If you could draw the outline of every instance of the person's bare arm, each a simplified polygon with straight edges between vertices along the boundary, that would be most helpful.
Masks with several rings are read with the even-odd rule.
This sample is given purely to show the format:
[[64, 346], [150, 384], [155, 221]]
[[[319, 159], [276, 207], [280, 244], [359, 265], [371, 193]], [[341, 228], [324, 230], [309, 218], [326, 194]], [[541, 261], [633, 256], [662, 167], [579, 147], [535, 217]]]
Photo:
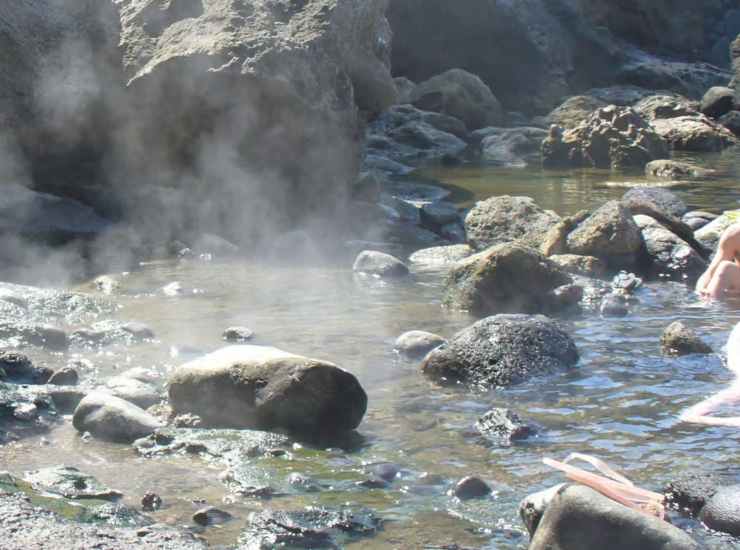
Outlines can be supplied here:
[[735, 381], [729, 388], [725, 389], [685, 411], [679, 418], [682, 422], [716, 426], [740, 427], [740, 417], [715, 417], [710, 415], [721, 406], [727, 404], [731, 404], [740, 402], [740, 381]]
[[708, 268], [705, 272], [699, 279], [696, 286], [696, 291], [702, 294], [707, 294], [709, 285], [717, 269], [723, 261], [734, 261], [737, 253], [740, 252], [740, 224], [734, 224], [727, 228], [721, 237], [718, 246], [718, 250]]

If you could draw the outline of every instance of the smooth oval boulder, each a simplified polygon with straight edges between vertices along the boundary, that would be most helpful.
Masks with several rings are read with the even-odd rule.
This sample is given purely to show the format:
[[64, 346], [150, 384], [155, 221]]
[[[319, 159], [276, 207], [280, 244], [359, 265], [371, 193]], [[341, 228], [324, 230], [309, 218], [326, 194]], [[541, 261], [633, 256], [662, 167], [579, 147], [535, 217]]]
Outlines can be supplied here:
[[107, 440], [130, 443], [138, 439], [149, 435], [163, 425], [159, 420], [134, 404], [109, 394], [101, 392], [92, 392], [82, 399], [75, 410], [73, 416], [73, 425], [80, 433], [89, 432], [95, 437]]
[[712, 118], [719, 118], [733, 110], [735, 106], [735, 93], [733, 89], [721, 86], [716, 86], [709, 89], [703, 97], [700, 106], [700, 111], [705, 115]]
[[572, 283], [571, 278], [555, 264], [537, 251], [515, 243], [503, 243], [461, 261], [452, 268], [446, 280], [445, 303], [448, 307], [465, 310], [479, 316], [501, 313], [538, 313], [554, 308], [559, 302], [552, 292], [557, 288]]
[[534, 376], [562, 371], [574, 366], [579, 361], [579, 354], [571, 337], [554, 321], [544, 316], [512, 315], [496, 315], [482, 320], [456, 334], [448, 343], [431, 351], [425, 358], [421, 367], [423, 373], [438, 382], [445, 384], [462, 383], [481, 388], [506, 387], [525, 381]]
[[720, 486], [711, 498], [707, 501], [700, 514], [700, 519], [710, 528], [719, 531], [729, 533], [735, 536], [740, 536], [740, 485], [733, 485], [729, 486]]
[[534, 127], [518, 127], [516, 128], [490, 128], [481, 142], [481, 157], [485, 162], [500, 166], [521, 168], [531, 165], [538, 165], [541, 161], [541, 143], [547, 136], [547, 131], [543, 129]]
[[433, 349], [447, 342], [443, 337], [429, 332], [414, 330], [403, 334], [396, 340], [394, 348], [400, 353], [408, 357], [418, 357], [423, 356]]
[[639, 210], [640, 206], [647, 205], [658, 212], [680, 218], [689, 210], [684, 201], [674, 193], [669, 190], [658, 187], [642, 187], [627, 191], [620, 202], [632, 210], [633, 205]]
[[683, 116], [675, 118], [654, 120], [652, 124], [656, 132], [668, 142], [673, 149], [684, 151], [709, 152], [719, 152], [726, 148], [738, 144], [737, 139], [732, 132], [720, 124], [702, 114], [691, 116]]
[[614, 501], [587, 487], [579, 485], [565, 485], [552, 496], [531, 540], [529, 550], [620, 550], [630, 549], [651, 550], [699, 550], [700, 546], [689, 535], [665, 521], [637, 512]]
[[562, 269], [568, 273], [593, 278], [599, 278], [604, 277], [607, 273], [607, 267], [605, 263], [598, 258], [591, 256], [582, 256], [570, 254], [564, 254], [551, 256], [548, 258]]
[[245, 345], [227, 347], [181, 366], [169, 376], [169, 399], [175, 414], [196, 414], [210, 427], [250, 428], [266, 430], [283, 429], [297, 435], [314, 436], [332, 435], [353, 430], [359, 426], [367, 407], [367, 395], [354, 375], [331, 363], [299, 356], [271, 347]]
[[617, 201], [610, 201], [597, 210], [570, 233], [567, 238], [567, 246], [570, 253], [580, 255], [597, 257], [603, 259], [611, 268], [628, 268], [634, 266], [643, 245], [643, 241], [641, 231], [634, 221], [629, 210]]
[[401, 260], [391, 255], [377, 251], [363, 251], [357, 257], [353, 265], [353, 271], [377, 276], [383, 278], [395, 278], [402, 277], [409, 274], [409, 269]]
[[416, 252], [409, 257], [409, 261], [416, 266], [427, 268], [435, 268], [448, 267], [472, 255], [473, 251], [469, 245], [465, 244], [442, 246], [423, 249]]
[[507, 242], [518, 241], [532, 247], [537, 247], [550, 229], [560, 221], [560, 217], [553, 212], [545, 210], [538, 206], [533, 199], [527, 197], [503, 195], [491, 198], [477, 203], [465, 218], [465, 228], [469, 244], [475, 249], [479, 251], [494, 245]]

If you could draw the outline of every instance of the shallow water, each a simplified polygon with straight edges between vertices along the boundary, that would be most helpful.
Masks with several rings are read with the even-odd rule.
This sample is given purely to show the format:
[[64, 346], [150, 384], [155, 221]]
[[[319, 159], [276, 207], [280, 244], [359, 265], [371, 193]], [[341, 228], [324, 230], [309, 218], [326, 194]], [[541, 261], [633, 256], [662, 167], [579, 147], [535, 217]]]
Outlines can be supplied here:
[[[740, 433], [734, 429], [695, 427], [675, 422], [682, 409], [721, 389], [731, 379], [720, 352], [731, 329], [740, 319], [738, 304], [704, 304], [685, 286], [675, 283], [649, 283], [637, 292], [639, 302], [627, 318], [614, 320], [589, 314], [565, 320], [582, 355], [577, 369], [486, 394], [439, 388], [420, 376], [417, 363], [400, 359], [393, 350], [394, 339], [406, 330], [421, 329], [449, 336], [474, 321], [468, 316], [441, 308], [443, 273], [417, 271], [409, 281], [388, 284], [353, 276], [350, 257], [319, 265], [284, 266], [242, 261], [222, 263], [195, 260], [149, 264], [123, 278], [121, 291], [107, 298], [120, 307], [94, 309], [88, 317], [69, 316], [68, 329], [98, 320], [115, 319], [145, 322], [156, 332], [157, 342], [92, 350], [74, 348], [67, 354], [32, 353], [33, 358], [58, 366], [77, 355], [93, 362], [85, 377], [101, 380], [130, 367], [145, 366], [165, 373], [191, 358], [222, 347], [221, 332], [231, 325], [246, 325], [256, 332], [255, 342], [331, 361], [356, 374], [369, 394], [369, 410], [359, 431], [364, 441], [352, 452], [295, 447], [288, 456], [244, 463], [240, 473], [281, 488], [293, 470], [309, 475], [324, 488], [320, 493], [282, 495], [266, 501], [233, 497], [218, 478], [225, 466], [189, 457], [145, 459], [126, 446], [81, 440], [68, 420], [48, 434], [0, 448], [0, 468], [16, 473], [57, 464], [74, 465], [126, 494], [126, 502], [137, 506], [143, 493], [152, 490], [161, 495], [166, 507], [153, 514], [158, 521], [190, 525], [190, 516], [204, 501], [233, 512], [236, 520], [202, 533], [213, 544], [233, 544], [251, 511], [267, 508], [288, 509], [312, 504], [369, 506], [386, 521], [379, 535], [347, 545], [352, 548], [431, 548], [455, 543], [463, 547], [504, 549], [525, 548], [528, 541], [517, 515], [518, 501], [530, 492], [561, 482], [563, 477], [540, 463], [543, 456], [562, 458], [573, 451], [598, 455], [644, 487], [659, 489], [679, 472], [701, 470], [737, 471]], [[501, 193], [528, 194], [545, 206], [564, 214], [620, 196], [625, 190], [602, 185], [615, 177], [604, 173], [549, 174], [465, 167], [434, 172], [441, 181], [464, 187], [478, 197]], [[489, 447], [469, 433], [476, 419], [495, 405], [512, 408], [541, 427], [539, 436], [509, 448]], [[701, 161], [728, 169], [722, 180], [682, 185], [676, 189], [692, 207], [719, 209], [736, 206], [740, 191], [734, 181], [738, 156], [726, 155]], [[688, 322], [720, 353], [714, 356], [673, 359], [660, 356], [659, 339], [664, 327], [678, 319]], [[495, 491], [489, 499], [460, 503], [446, 493], [456, 480], [472, 473], [488, 481]], [[367, 478], [368, 465], [385, 462], [399, 465], [400, 475], [388, 489], [360, 489], [354, 484]], [[166, 296], [162, 288], [176, 280], [183, 286], [180, 295]], [[440, 476], [437, 484], [423, 481], [424, 472]], [[625, 176], [615, 180], [645, 181]]]

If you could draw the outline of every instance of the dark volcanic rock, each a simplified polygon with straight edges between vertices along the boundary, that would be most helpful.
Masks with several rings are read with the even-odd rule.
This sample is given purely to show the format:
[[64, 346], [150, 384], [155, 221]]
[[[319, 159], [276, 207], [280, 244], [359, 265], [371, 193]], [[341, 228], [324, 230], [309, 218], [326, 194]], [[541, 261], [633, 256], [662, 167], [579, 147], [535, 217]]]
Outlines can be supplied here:
[[541, 208], [530, 197], [511, 196], [505, 195], [490, 198], [484, 201], [478, 202], [465, 218], [465, 229], [469, 244], [475, 249], [480, 251], [494, 245], [507, 242], [518, 241], [527, 246], [537, 247], [550, 229], [560, 221], [560, 217], [552, 211], [547, 211]]
[[274, 548], [282, 546], [304, 548], [336, 548], [346, 542], [362, 537], [372, 536], [380, 529], [382, 522], [369, 510], [354, 510], [347, 508], [336, 510], [311, 507], [301, 511], [265, 511], [252, 514], [248, 524], [240, 538], [240, 543], [243, 547]]
[[268, 430], [283, 429], [304, 437], [339, 434], [357, 428], [366, 412], [367, 396], [354, 375], [330, 363], [294, 355], [274, 348], [244, 345], [228, 347], [178, 367], [169, 377], [169, 395], [171, 406], [176, 414], [190, 413], [198, 415], [206, 425], [214, 427], [242, 427]]
[[466, 310], [480, 316], [502, 313], [537, 313], [562, 307], [560, 299], [554, 295], [555, 289], [572, 282], [570, 277], [555, 264], [533, 249], [514, 243], [505, 243], [494, 246], [460, 262], [453, 267], [446, 279], [445, 304], [451, 307]]
[[595, 110], [605, 107], [610, 104], [599, 99], [589, 96], [575, 96], [568, 99], [562, 104], [551, 112], [546, 118], [546, 122], [550, 125], [556, 125], [566, 129], [575, 128], [590, 116]]
[[491, 493], [491, 488], [480, 478], [469, 476], [462, 479], [456, 484], [453, 492], [456, 497], [461, 500], [467, 500], [484, 497]]
[[224, 330], [222, 337], [225, 341], [235, 343], [242, 343], [250, 340], [253, 338], [254, 334], [252, 330], [246, 327], [231, 327]]
[[690, 328], [680, 321], [676, 321], [666, 328], [661, 337], [661, 345], [663, 353], [670, 355], [711, 354], [713, 351], [710, 346], [703, 342], [699, 336]]
[[543, 316], [509, 315], [499, 315], [484, 319], [455, 335], [448, 344], [434, 350], [427, 355], [422, 365], [423, 373], [437, 381], [449, 384], [461, 382], [472, 386], [489, 387], [504, 387], [525, 381], [534, 376], [561, 371], [575, 365], [579, 358], [575, 344], [568, 334], [563, 331], [557, 323]]
[[195, 512], [192, 517], [194, 522], [202, 526], [207, 526], [223, 524], [233, 519], [233, 516], [229, 513], [212, 506], [203, 508]]
[[476, 421], [476, 428], [482, 435], [498, 444], [507, 445], [511, 445], [513, 442], [526, 439], [536, 433], [536, 429], [527, 423], [516, 413], [508, 409], [497, 408], [489, 411]]
[[76, 369], [72, 367], [63, 367], [52, 374], [48, 381], [48, 384], [62, 386], [76, 386], [79, 381], [79, 375]]
[[721, 486], [733, 485], [732, 481], [721, 476], [709, 473], [683, 473], [670, 482], [663, 490], [668, 503], [679, 510], [688, 512], [691, 516], [697, 516], [705, 505]]
[[740, 485], [719, 486], [716, 491], [707, 501], [700, 514], [700, 519], [711, 529], [724, 532], [729, 533], [735, 536], [740, 536]]
[[577, 127], [567, 130], [555, 126], [551, 127], [549, 135], [542, 144], [543, 162], [546, 166], [581, 166], [603, 168], [615, 168], [644, 167], [648, 162], [668, 156], [667, 144], [643, 118], [630, 108], [617, 107], [612, 105], [600, 109], [592, 114]]
[[0, 377], [16, 383], [44, 384], [48, 382], [53, 373], [53, 371], [47, 367], [36, 366], [28, 357], [20, 353], [8, 351], [0, 351], [0, 368], [4, 373], [4, 377]]
[[605, 550], [622, 550], [626, 548], [633, 548], [643, 550], [698, 550], [700, 546], [684, 532], [665, 521], [639, 513], [616, 502], [587, 487], [579, 485], [567, 485], [559, 490], [552, 498], [531, 540], [530, 550], [564, 550], [594, 548]]
[[736, 137], [740, 137], [740, 111], [736, 110], [733, 110], [723, 116], [719, 119], [719, 123], [721, 124], [733, 133]]

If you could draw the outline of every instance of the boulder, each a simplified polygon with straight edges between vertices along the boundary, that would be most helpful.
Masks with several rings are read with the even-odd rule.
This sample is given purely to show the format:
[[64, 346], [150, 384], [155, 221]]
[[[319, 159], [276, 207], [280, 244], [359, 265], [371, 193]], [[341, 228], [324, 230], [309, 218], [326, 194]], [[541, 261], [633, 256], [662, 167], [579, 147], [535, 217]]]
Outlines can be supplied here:
[[653, 209], [664, 214], [680, 219], [688, 210], [684, 201], [674, 193], [667, 189], [656, 187], [643, 187], [630, 190], [623, 196], [621, 202], [628, 208], [636, 207], [638, 209], [644, 205], [649, 205]]
[[693, 116], [699, 114], [698, 109], [699, 105], [683, 96], [676, 94], [669, 95], [665, 94], [659, 94], [645, 97], [635, 104], [633, 108], [639, 114], [646, 120], [650, 122], [660, 119], [665, 119], [674, 118], [682, 116]]
[[650, 265], [649, 269], [653, 276], [683, 281], [694, 281], [698, 279], [708, 266], [707, 262], [686, 242], [649, 216], [639, 215], [634, 217], [635, 222], [641, 230], [646, 252]]
[[409, 268], [399, 259], [386, 253], [375, 251], [363, 251], [357, 257], [353, 265], [353, 271], [370, 275], [374, 275], [383, 278], [396, 278], [405, 276], [409, 274]]
[[581, 223], [590, 216], [589, 210], [582, 210], [571, 216], [564, 217], [560, 222], [552, 227], [545, 235], [539, 247], [542, 254], [548, 257], [560, 254], [567, 254], [567, 236], [572, 231]]
[[733, 477], [694, 469], [678, 473], [664, 488], [663, 492], [666, 496], [667, 503], [681, 511], [687, 513], [693, 517], [697, 516], [705, 505], [717, 491], [719, 487], [734, 485]]
[[679, 356], [693, 354], [710, 354], [713, 352], [710, 346], [705, 343], [696, 333], [695, 331], [682, 322], [676, 321], [668, 326], [663, 333], [661, 337], [661, 346], [663, 354]]
[[665, 142], [641, 116], [631, 109], [612, 105], [597, 110], [576, 127], [565, 131], [557, 126], [551, 127], [549, 135], [542, 143], [543, 162], [545, 166], [581, 166], [603, 168], [614, 168], [643, 167], [650, 161], [668, 156], [668, 150]]
[[611, 104], [619, 106], [633, 106], [643, 99], [650, 96], [654, 95], [654, 91], [637, 86], [629, 85], [614, 85], [600, 88], [593, 88], [585, 92], [585, 96], [593, 98], [607, 104]]
[[246, 342], [250, 340], [254, 337], [254, 332], [250, 329], [246, 327], [234, 326], [236, 327], [230, 327], [224, 330], [222, 334], [222, 339], [228, 342], [233, 343], [242, 343]]
[[565, 129], [569, 129], [577, 127], [589, 117], [595, 110], [605, 107], [612, 102], [606, 102], [600, 99], [587, 95], [572, 96], [546, 116], [545, 122], [549, 125], [556, 125]]
[[578, 352], [572, 339], [557, 323], [543, 316], [511, 315], [496, 315], [482, 320], [458, 333], [445, 345], [431, 351], [422, 362], [422, 372], [439, 383], [448, 384], [462, 383], [477, 388], [505, 387], [526, 381], [535, 376], [562, 371], [574, 366], [579, 360]]
[[700, 106], [700, 111], [708, 117], [717, 119], [733, 110], [736, 107], [734, 90], [727, 87], [717, 86], [709, 89], [703, 97]]
[[504, 114], [501, 105], [491, 90], [479, 77], [462, 69], [451, 69], [418, 84], [410, 94], [410, 103], [423, 110], [442, 113], [462, 120], [469, 129], [476, 129], [500, 124], [503, 120]]
[[684, 532], [665, 521], [639, 513], [616, 502], [587, 487], [578, 485], [565, 485], [553, 496], [546, 509], [532, 538], [529, 550], [584, 550], [598, 548], [602, 550], [621, 550], [627, 548], [633, 548], [643, 550], [697, 550], [701, 547]]
[[420, 357], [425, 355], [434, 348], [438, 347], [447, 342], [444, 338], [438, 335], [424, 331], [408, 331], [397, 338], [394, 348], [400, 353], [408, 357]]
[[367, 396], [357, 380], [352, 374], [330, 363], [294, 355], [274, 348], [245, 345], [227, 347], [181, 366], [173, 371], [169, 378], [169, 399], [175, 414], [196, 414], [208, 425], [226, 427], [241, 427], [269, 430], [282, 429], [307, 437], [322, 435], [330, 436], [355, 429], [360, 423], [367, 408]]
[[479, 478], [473, 476], [469, 476], [458, 481], [454, 488], [453, 493], [459, 500], [468, 500], [485, 497], [491, 493], [491, 489], [489, 485]]
[[7, 340], [26, 345], [34, 346], [54, 351], [65, 351], [69, 345], [69, 341], [66, 333], [61, 329], [45, 324], [24, 322], [2, 321], [0, 324], [0, 341]]
[[444, 301], [450, 307], [466, 310], [478, 316], [483, 316], [499, 313], [539, 313], [553, 308], [557, 301], [553, 291], [557, 288], [571, 283], [570, 277], [555, 264], [536, 251], [516, 243], [502, 243], [461, 261], [452, 268], [445, 283], [446, 289]]
[[498, 166], [511, 167], [525, 167], [529, 165], [538, 165], [541, 161], [541, 143], [547, 136], [547, 131], [541, 128], [525, 127], [517, 128], [490, 128], [481, 142], [481, 156], [484, 161]]
[[92, 392], [82, 399], [75, 410], [73, 416], [73, 424], [79, 433], [90, 432], [94, 437], [112, 441], [129, 443], [135, 440], [149, 435], [162, 426], [160, 421], [134, 404], [104, 392]]
[[711, 249], [715, 249], [721, 236], [727, 228], [738, 222], [740, 211], [729, 211], [724, 213], [700, 229], [696, 231], [695, 236], [697, 240]]
[[733, 110], [724, 115], [720, 118], [718, 122], [723, 126], [732, 132], [736, 137], [740, 137], [740, 111], [736, 110]]
[[634, 221], [629, 210], [617, 201], [610, 201], [597, 210], [568, 235], [567, 240], [568, 249], [571, 253], [579, 255], [593, 256], [603, 259], [611, 268], [627, 268], [634, 265], [638, 258], [643, 246], [641, 231]]
[[740, 485], [719, 486], [715, 492], [708, 500], [702, 509], [700, 514], [700, 518], [705, 525], [711, 529], [731, 534], [734, 536], [740, 536]]
[[696, 232], [718, 218], [718, 215], [703, 211], [689, 211], [682, 218], [682, 222], [684, 223]]
[[517, 241], [528, 246], [534, 247], [538, 246], [549, 229], [560, 221], [559, 216], [553, 212], [543, 210], [530, 197], [514, 197], [506, 195], [495, 197], [479, 202], [470, 210], [465, 219], [465, 226], [468, 242], [475, 250], [482, 250], [496, 244]]
[[48, 385], [67, 386], [76, 386], [79, 381], [79, 375], [77, 370], [73, 367], [67, 366], [68, 367], [63, 367], [52, 374], [48, 381]]
[[656, 160], [647, 164], [645, 168], [646, 176], [662, 179], [678, 180], [693, 179], [701, 179], [711, 176], [713, 171], [685, 162], [670, 160]]
[[495, 408], [487, 412], [476, 422], [475, 426], [479, 433], [493, 443], [500, 445], [511, 445], [515, 442], [529, 438], [536, 433], [536, 429], [532, 426], [524, 421], [517, 413], [509, 409]]
[[428, 268], [437, 268], [448, 267], [468, 257], [473, 254], [472, 248], [466, 244], [458, 244], [456, 245], [442, 246], [423, 249], [412, 254], [409, 258], [409, 262], [417, 266]]
[[441, 201], [439, 202], [433, 202], [422, 205], [420, 212], [421, 220], [424, 225], [432, 229], [436, 229], [448, 224], [458, 221], [460, 217], [457, 206], [450, 202]]
[[42, 490], [67, 499], [78, 500], [90, 499], [115, 501], [123, 497], [122, 493], [104, 486], [95, 478], [82, 472], [76, 468], [67, 466], [57, 466], [24, 473], [24, 480]]
[[0, 351], [0, 371], [2, 372], [1, 379], [15, 383], [38, 384], [44, 384], [48, 383], [54, 372], [49, 368], [35, 365], [26, 355], [17, 352], [7, 351]]
[[685, 151], [710, 152], [716, 152], [737, 144], [737, 140], [730, 130], [718, 123], [713, 121], [704, 115], [696, 115], [692, 116], [684, 116], [666, 119], [656, 119], [651, 123], [657, 133], [668, 142], [673, 149]]
[[134, 372], [126, 372], [107, 381], [104, 387], [98, 388], [97, 391], [107, 393], [146, 409], [161, 402], [163, 398], [155, 385], [155, 381], [147, 377], [142, 378], [137, 375], [138, 369], [134, 369]]
[[520, 517], [525, 525], [530, 536], [533, 536], [547, 508], [552, 500], [566, 484], [560, 484], [549, 488], [529, 495], [520, 502], [519, 509]]
[[598, 258], [591, 256], [582, 256], [571, 254], [563, 254], [561, 255], [553, 255], [548, 258], [567, 273], [593, 278], [603, 278], [607, 273], [607, 267], [605, 263]]

